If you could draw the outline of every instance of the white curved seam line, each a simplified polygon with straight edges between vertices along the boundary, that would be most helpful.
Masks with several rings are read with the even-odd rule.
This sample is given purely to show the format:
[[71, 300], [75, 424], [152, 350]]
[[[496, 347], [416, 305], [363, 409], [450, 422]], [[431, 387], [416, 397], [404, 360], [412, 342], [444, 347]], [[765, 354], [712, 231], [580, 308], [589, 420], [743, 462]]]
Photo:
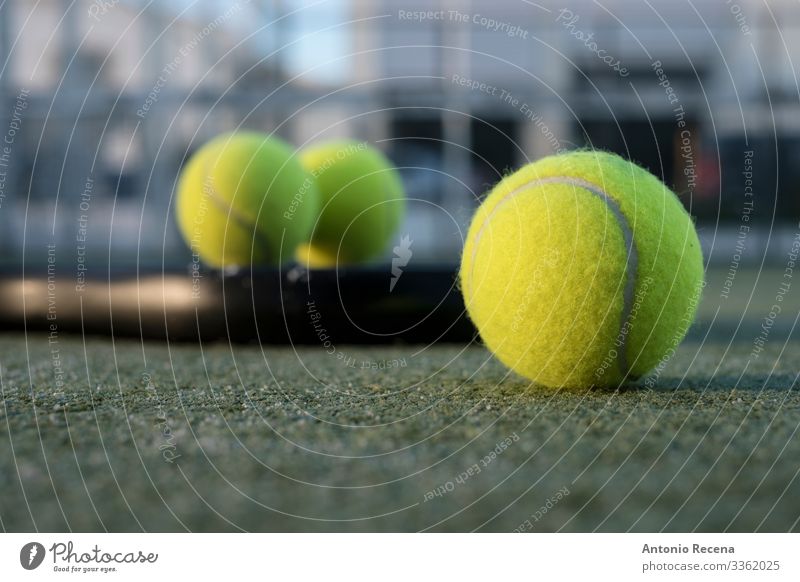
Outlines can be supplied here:
[[627, 342], [629, 331], [623, 334], [622, 331], [626, 323], [629, 323], [632, 311], [636, 285], [636, 273], [638, 269], [638, 255], [632, 231], [627, 219], [616, 201], [597, 185], [583, 179], [566, 176], [555, 176], [533, 180], [526, 183], [508, 193], [498, 202], [484, 221], [476, 237], [472, 252], [469, 283], [471, 294], [475, 262], [479, 242], [486, 227], [499, 208], [526, 190], [547, 184], [566, 184], [582, 188], [601, 199], [613, 214], [622, 232], [626, 248], [626, 283], [623, 292], [623, 305], [617, 337], [620, 341], [620, 348], [617, 353], [617, 362], [624, 380], [631, 373], [628, 367], [627, 348]]
[[[267, 256], [271, 254], [269, 251], [271, 246], [269, 242], [259, 230], [257, 221], [251, 221], [242, 213], [231, 204], [227, 203], [215, 187], [213, 176], [207, 171], [204, 183], [203, 192], [207, 197], [218, 209], [232, 218], [234, 223], [247, 232], [252, 232], [254, 238], [265, 251]], [[251, 254], [251, 261], [254, 259]]]

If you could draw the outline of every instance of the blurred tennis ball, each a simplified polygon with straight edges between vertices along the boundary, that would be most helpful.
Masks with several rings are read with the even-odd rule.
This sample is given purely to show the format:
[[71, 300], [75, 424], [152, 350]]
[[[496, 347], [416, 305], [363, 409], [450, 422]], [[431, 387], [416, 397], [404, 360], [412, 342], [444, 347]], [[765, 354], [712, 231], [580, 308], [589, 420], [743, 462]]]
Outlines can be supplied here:
[[343, 140], [314, 145], [302, 151], [300, 156], [303, 166], [314, 176], [320, 195], [319, 213], [308, 243], [299, 247], [295, 257], [299, 262], [313, 268], [325, 268], [368, 261], [380, 255], [401, 223], [405, 210], [405, 199], [401, 179], [394, 165], [378, 150], [362, 142]]
[[292, 148], [280, 139], [262, 133], [248, 131], [220, 135], [209, 142], [193, 155], [182, 172], [177, 189], [176, 216], [180, 231], [188, 245], [207, 264], [216, 268], [278, 263], [291, 257], [298, 245], [307, 239], [318, 210], [318, 193], [312, 176], [304, 169]]
[[468, 312], [487, 347], [506, 365], [527, 378], [550, 387], [618, 386], [623, 381], [640, 377], [669, 357], [692, 324], [703, 285], [704, 272], [701, 250], [694, 224], [678, 198], [657, 178], [640, 167], [613, 154], [595, 151], [579, 151], [544, 158], [501, 180], [480, 207], [469, 229], [460, 270], [460, 281]]

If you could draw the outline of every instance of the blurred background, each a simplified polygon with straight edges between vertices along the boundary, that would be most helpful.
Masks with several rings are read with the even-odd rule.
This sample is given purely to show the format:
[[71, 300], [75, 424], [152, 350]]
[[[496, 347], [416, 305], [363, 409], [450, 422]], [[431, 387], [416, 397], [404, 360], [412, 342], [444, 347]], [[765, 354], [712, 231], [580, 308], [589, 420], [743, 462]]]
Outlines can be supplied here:
[[5, 0], [0, 5], [0, 255], [3, 265], [40, 264], [49, 244], [71, 248], [89, 265], [161, 263], [186, 265], [191, 255], [177, 233], [171, 209], [175, 181], [187, 157], [213, 135], [240, 127], [272, 131], [299, 147], [319, 139], [347, 136], [375, 143], [400, 167], [411, 204], [401, 233], [414, 239], [415, 262], [458, 261], [464, 230], [481, 196], [508, 170], [549, 153], [587, 145], [613, 150], [646, 166], [672, 186], [696, 219], [708, 260], [719, 265], [784, 257], [800, 216], [800, 114], [795, 60], [800, 59], [800, 12], [793, 1], [708, 0], [665, 2], [586, 1], [350, 0], [173, 0], [167, 3], [139, 0]]

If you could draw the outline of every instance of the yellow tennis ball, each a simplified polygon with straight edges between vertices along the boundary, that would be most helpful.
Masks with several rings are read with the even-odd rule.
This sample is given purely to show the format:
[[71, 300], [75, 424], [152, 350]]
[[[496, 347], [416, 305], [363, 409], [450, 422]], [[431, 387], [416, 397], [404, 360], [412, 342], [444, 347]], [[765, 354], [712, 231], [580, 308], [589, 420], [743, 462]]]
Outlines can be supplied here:
[[301, 264], [309, 268], [314, 269], [318, 268], [322, 269], [329, 268], [337, 264], [337, 257], [331, 250], [321, 245], [312, 245], [308, 243], [302, 243], [297, 248], [295, 255], [296, 260]]
[[249, 131], [217, 136], [193, 155], [182, 172], [177, 189], [176, 216], [179, 229], [190, 248], [206, 263], [214, 267], [243, 266], [254, 264], [275, 264], [292, 256], [297, 246], [307, 239], [318, 208], [319, 196], [313, 178], [302, 166], [293, 149], [280, 139], [262, 133]]
[[314, 176], [320, 195], [320, 210], [307, 245], [300, 246], [295, 256], [299, 262], [313, 268], [327, 268], [340, 264], [350, 264], [368, 261], [381, 254], [399, 226], [404, 215], [405, 200], [401, 179], [395, 167], [381, 152], [365, 143], [349, 140], [342, 140], [323, 143], [306, 148], [301, 153], [301, 160], [305, 168]]
[[578, 151], [545, 158], [526, 166], [499, 182], [477, 211], [469, 229], [459, 273], [460, 283], [468, 312], [486, 346], [507, 366], [534, 382], [551, 387], [613, 387], [644, 375], [668, 358], [692, 324], [703, 285], [702, 253], [693, 222], [676, 196], [651, 173], [615, 155], [596, 151]]

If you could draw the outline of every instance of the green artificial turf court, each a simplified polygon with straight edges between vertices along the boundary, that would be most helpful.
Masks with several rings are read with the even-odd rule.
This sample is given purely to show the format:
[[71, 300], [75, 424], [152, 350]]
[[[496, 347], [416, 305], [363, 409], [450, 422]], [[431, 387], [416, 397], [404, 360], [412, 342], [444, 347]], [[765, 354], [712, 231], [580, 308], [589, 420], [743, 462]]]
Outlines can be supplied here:
[[[797, 308], [789, 303], [757, 359], [751, 349], [776, 279], [764, 278], [767, 299], [742, 308], [720, 302], [709, 288], [698, 325], [657, 378], [617, 391], [554, 391], [534, 386], [507, 371], [479, 345], [336, 346], [333, 356], [318, 347], [139, 342], [133, 339], [60, 335], [53, 345], [45, 334], [1, 334], [2, 401], [0, 420], [0, 528], [9, 531], [220, 531], [252, 530], [265, 531], [513, 531], [796, 531], [800, 529], [800, 392], [797, 385], [800, 340], [791, 339]], [[730, 301], [745, 301], [745, 289]], [[53, 388], [58, 373], [64, 386]]]

